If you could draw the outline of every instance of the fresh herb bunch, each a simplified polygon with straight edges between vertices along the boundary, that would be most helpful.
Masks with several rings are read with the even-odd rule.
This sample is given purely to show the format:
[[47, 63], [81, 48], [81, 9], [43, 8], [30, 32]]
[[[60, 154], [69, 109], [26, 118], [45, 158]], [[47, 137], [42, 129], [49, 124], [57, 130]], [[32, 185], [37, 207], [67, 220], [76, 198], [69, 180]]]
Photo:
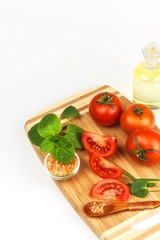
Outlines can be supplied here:
[[[42, 118], [40, 122], [36, 124], [29, 130], [28, 134], [29, 140], [30, 138], [31, 143], [39, 147], [42, 152], [48, 152], [58, 161], [67, 164], [71, 162], [73, 160], [75, 152], [75, 148], [83, 149], [83, 146], [81, 140], [82, 133], [83, 129], [73, 124], [68, 124], [64, 129], [61, 124], [60, 120], [56, 114], [47, 114]], [[76, 117], [80, 115], [76, 113], [78, 112], [74, 107], [70, 106], [67, 111], [67, 115], [66, 116], [63, 112], [63, 118]]]

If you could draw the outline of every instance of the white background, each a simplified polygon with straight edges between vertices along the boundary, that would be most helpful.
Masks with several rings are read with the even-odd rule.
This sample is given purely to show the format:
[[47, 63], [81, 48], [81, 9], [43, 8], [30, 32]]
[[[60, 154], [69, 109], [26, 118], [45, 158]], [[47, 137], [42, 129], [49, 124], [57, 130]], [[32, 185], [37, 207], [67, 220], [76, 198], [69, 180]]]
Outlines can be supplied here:
[[[160, 43], [160, 9], [158, 0], [83, 0], [79, 1], [73, 0], [13, 0], [0, 0], [0, 109], [1, 113], [0, 122], [1, 139], [0, 144], [1, 149], [0, 180], [0, 239], [4, 240], [15, 239], [19, 240], [38, 239], [55, 239], [57, 235], [59, 239], [82, 240], [94, 240], [98, 239], [95, 235], [76, 213], [65, 199], [54, 183], [48, 176], [29, 142], [24, 131], [24, 124], [30, 117], [47, 107], [69, 96], [95, 86], [107, 84], [115, 88], [128, 98], [132, 99], [132, 73], [135, 66], [143, 60], [141, 49], [145, 44], [151, 41]], [[156, 125], [160, 126], [160, 119], [157, 115]]]

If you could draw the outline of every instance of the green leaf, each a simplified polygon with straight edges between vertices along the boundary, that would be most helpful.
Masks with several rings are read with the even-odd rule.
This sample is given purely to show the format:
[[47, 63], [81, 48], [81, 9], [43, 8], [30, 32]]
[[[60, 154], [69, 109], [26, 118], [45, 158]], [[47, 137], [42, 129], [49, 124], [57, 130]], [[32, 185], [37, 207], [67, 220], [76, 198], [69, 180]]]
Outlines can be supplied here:
[[67, 127], [67, 132], [70, 133], [77, 133], [82, 134], [83, 130], [83, 129], [79, 127], [74, 124], [68, 124]]
[[49, 152], [53, 150], [54, 148], [54, 143], [53, 139], [46, 139], [41, 143], [40, 148], [40, 150], [43, 152]]
[[73, 159], [75, 151], [73, 144], [66, 138], [62, 136], [56, 136], [56, 142], [54, 142], [55, 147], [50, 152], [53, 157], [58, 161], [64, 163], [70, 163]]
[[65, 148], [56, 148], [53, 153], [52, 151], [51, 153], [56, 160], [63, 163], [68, 164], [73, 160], [75, 151], [74, 152], [74, 147], [73, 149], [67, 148], [69, 149]]
[[35, 124], [29, 131], [28, 134], [29, 140], [30, 138], [31, 143], [37, 146], [40, 146], [44, 139], [38, 132], [37, 130], [38, 124], [39, 123]]
[[45, 138], [52, 137], [50, 136], [55, 136], [55, 135], [60, 133], [62, 130], [62, 126], [60, 121], [58, 117], [56, 116], [58, 115], [52, 114], [47, 114], [47, 115], [43, 117], [41, 121], [39, 122], [37, 130], [40, 135]]
[[66, 118], [70, 119], [71, 118], [75, 118], [79, 116], [80, 116], [80, 114], [78, 110], [73, 106], [68, 106], [70, 107], [65, 108], [61, 115], [62, 118]]
[[147, 187], [148, 183], [147, 180], [138, 180], [134, 181], [131, 185], [130, 190], [132, 195], [142, 198], [146, 197], [148, 193], [148, 189]]
[[82, 139], [82, 135], [83, 129], [73, 124], [69, 124], [68, 126], [67, 124], [67, 129], [65, 137], [73, 143], [74, 147], [79, 149], [83, 149]]

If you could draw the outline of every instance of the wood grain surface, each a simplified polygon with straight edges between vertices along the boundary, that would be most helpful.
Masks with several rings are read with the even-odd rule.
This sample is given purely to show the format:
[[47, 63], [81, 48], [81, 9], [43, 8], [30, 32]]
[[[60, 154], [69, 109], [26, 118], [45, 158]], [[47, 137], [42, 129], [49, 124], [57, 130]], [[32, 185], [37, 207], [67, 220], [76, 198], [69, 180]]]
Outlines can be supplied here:
[[[91, 171], [88, 162], [88, 154], [83, 150], [78, 150], [77, 153], [79, 154], [81, 161], [80, 170], [75, 176], [68, 180], [64, 181], [54, 181], [69, 202], [82, 219], [83, 219], [97, 236], [101, 239], [125, 239], [118, 237], [122, 234], [126, 233], [131, 234], [130, 237], [137, 233], [132, 229], [131, 229], [133, 224], [138, 221], [160, 211], [159, 209], [150, 210], [146, 210], [142, 212], [136, 211], [131, 212], [127, 211], [97, 218], [93, 218], [86, 215], [83, 210], [83, 205], [92, 200], [89, 196], [89, 192], [92, 187], [97, 181], [101, 180], [101, 178]], [[114, 155], [109, 158], [138, 178], [160, 178], [160, 166], [159, 164], [149, 167], [145, 166], [141, 166], [132, 160], [125, 151], [125, 144], [127, 135], [122, 130], [118, 124], [112, 127], [103, 127], [96, 124], [92, 119], [88, 111], [89, 102], [96, 93], [107, 91], [116, 94], [122, 102], [124, 108], [130, 104], [131, 102], [110, 86], [98, 86], [80, 93], [79, 93], [51, 106], [32, 117], [25, 123], [25, 130], [27, 135], [30, 128], [36, 123], [40, 121], [42, 117], [49, 113], [54, 113], [59, 116], [66, 107], [71, 105], [76, 107], [79, 111], [81, 115], [80, 117], [73, 120], [71, 122], [90, 132], [108, 135], [115, 137], [118, 141], [118, 147]], [[129, 201], [160, 200], [160, 193], [150, 193], [144, 200], [130, 195]], [[45, 154], [40, 151], [38, 147], [33, 146], [33, 147], [43, 165]], [[114, 236], [115, 230], [118, 234], [118, 229], [120, 229], [119, 234]], [[66, 120], [61, 120], [64, 125]], [[136, 236], [141, 237], [140, 232]], [[140, 238], [133, 238], [127, 238], [130, 239], [141, 239]], [[157, 232], [159, 228], [154, 227]], [[158, 131], [160, 130], [156, 127], [155, 127]], [[144, 232], [141, 233], [145, 236]]]

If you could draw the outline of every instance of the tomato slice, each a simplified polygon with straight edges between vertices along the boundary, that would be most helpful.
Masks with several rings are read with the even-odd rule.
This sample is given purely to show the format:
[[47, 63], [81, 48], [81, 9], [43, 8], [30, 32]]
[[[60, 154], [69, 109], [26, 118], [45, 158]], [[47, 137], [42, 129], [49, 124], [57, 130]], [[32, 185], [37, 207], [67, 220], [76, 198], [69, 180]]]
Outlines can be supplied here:
[[91, 153], [89, 159], [89, 163], [91, 167], [92, 170], [98, 175], [103, 178], [118, 178], [122, 175], [124, 171], [120, 168], [118, 167], [114, 164], [104, 158], [99, 154], [95, 153]]
[[90, 194], [89, 194], [91, 198], [101, 199], [106, 200], [115, 201], [119, 201], [124, 202], [128, 200], [129, 199], [130, 191], [128, 186], [123, 182], [117, 179], [104, 179], [94, 184], [90, 191]]
[[99, 153], [104, 157], [108, 157], [112, 155], [115, 151], [117, 147], [117, 139], [113, 137], [104, 135], [97, 134], [85, 131], [83, 131], [82, 136], [82, 143], [85, 149], [88, 153], [92, 153], [95, 152]]

